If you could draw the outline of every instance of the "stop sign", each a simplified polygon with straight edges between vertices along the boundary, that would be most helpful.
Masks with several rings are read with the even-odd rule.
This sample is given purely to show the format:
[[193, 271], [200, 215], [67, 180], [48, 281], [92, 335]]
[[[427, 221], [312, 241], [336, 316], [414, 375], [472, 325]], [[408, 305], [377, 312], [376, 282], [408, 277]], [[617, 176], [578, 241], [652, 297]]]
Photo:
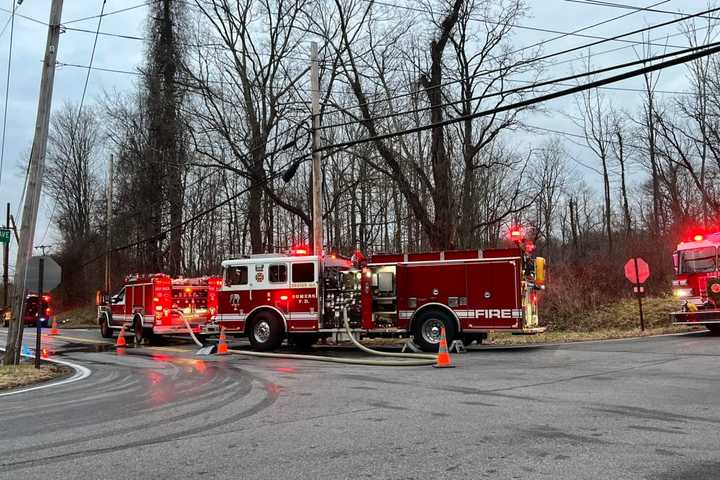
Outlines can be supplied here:
[[639, 257], [634, 258], [630, 258], [625, 265], [624, 268], [625, 275], [628, 280], [634, 284], [643, 284], [648, 278], [650, 274], [650, 268], [646, 261]]

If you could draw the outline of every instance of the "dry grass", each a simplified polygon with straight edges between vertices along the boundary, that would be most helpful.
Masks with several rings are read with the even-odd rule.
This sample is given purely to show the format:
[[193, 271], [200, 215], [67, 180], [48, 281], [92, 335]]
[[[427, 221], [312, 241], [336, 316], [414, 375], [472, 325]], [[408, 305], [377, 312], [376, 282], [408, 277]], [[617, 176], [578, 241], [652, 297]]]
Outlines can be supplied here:
[[47, 381], [60, 377], [68, 375], [71, 371], [68, 367], [52, 364], [43, 363], [40, 369], [36, 369], [32, 364], [23, 364], [16, 366], [0, 366], [0, 390], [10, 389]]
[[97, 307], [93, 305], [77, 308], [58, 313], [55, 317], [60, 328], [80, 328], [97, 327]]
[[[669, 313], [678, 308], [678, 301], [671, 296], [643, 298], [643, 306], [646, 329], [643, 333], [640, 329], [639, 314], [637, 298], [625, 299], [616, 303], [605, 305], [589, 312], [579, 313], [563, 318], [544, 318], [543, 323], [549, 326], [547, 333], [537, 335], [514, 335], [507, 333], [494, 333], [483, 343], [501, 345], [543, 344], [626, 338], [685, 332], [693, 330], [688, 327], [670, 325]], [[404, 340], [390, 339], [374, 339], [363, 342], [372, 345], [391, 345], [400, 343]]]

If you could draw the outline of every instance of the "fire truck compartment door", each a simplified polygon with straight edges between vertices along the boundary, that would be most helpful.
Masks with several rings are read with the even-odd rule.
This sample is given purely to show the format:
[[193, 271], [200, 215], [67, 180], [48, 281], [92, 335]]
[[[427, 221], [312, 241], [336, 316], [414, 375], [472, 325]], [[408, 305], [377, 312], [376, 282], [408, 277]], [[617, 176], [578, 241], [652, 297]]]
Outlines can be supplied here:
[[520, 271], [519, 260], [501, 260], [496, 262], [487, 262], [471, 263], [467, 265], [468, 293], [468, 303], [475, 311], [474, 319], [469, 322], [468, 328], [481, 328], [485, 327], [500, 328], [521, 328], [523, 314], [520, 287]]

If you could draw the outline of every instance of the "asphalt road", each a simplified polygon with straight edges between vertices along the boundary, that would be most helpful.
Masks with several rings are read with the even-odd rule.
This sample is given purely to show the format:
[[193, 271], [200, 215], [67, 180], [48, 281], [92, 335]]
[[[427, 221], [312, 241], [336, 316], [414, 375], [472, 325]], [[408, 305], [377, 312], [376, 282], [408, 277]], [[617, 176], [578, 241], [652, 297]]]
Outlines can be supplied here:
[[[0, 478], [153, 478], [341, 479], [350, 478], [427, 479], [715, 479], [720, 478], [720, 339], [704, 333], [648, 339], [529, 348], [488, 348], [454, 356], [456, 369], [363, 367], [237, 357], [194, 358], [192, 345], [129, 349], [122, 355], [91, 342], [100, 338], [96, 332], [71, 331], [50, 340], [53, 355], [88, 366], [94, 372], [88, 379], [69, 385], [0, 398]], [[0, 345], [6, 341], [0, 329]]]

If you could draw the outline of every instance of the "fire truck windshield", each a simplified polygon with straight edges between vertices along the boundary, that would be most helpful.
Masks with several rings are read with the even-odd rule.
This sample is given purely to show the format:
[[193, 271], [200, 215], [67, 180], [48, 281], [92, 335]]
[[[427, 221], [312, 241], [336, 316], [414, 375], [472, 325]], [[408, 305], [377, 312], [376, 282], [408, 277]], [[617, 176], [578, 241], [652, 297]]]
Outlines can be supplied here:
[[684, 273], [688, 274], [699, 273], [712, 272], [716, 270], [716, 262], [717, 252], [715, 247], [704, 247], [700, 248], [685, 250], [680, 252], [680, 273]]

